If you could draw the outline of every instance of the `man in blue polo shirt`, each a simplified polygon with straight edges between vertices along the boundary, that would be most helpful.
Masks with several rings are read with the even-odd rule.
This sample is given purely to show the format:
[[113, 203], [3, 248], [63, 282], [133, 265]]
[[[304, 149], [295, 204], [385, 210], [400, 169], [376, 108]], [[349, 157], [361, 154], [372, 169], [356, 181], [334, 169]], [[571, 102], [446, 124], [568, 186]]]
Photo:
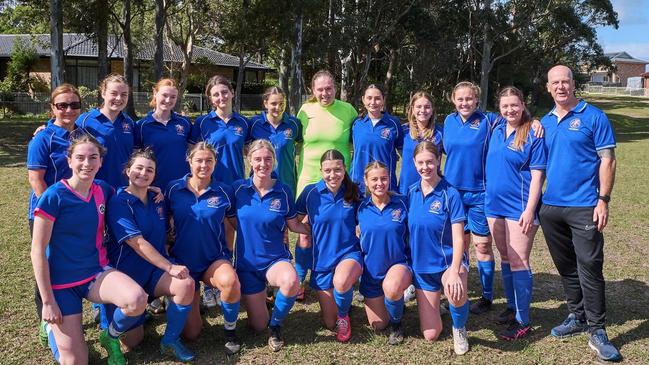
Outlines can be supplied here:
[[605, 329], [605, 282], [603, 276], [603, 232], [608, 220], [608, 205], [613, 185], [616, 164], [614, 150], [616, 146], [612, 127], [606, 115], [599, 109], [574, 96], [575, 86], [571, 71], [567, 66], [559, 65], [549, 69], [547, 87], [555, 102], [555, 108], [543, 118], [541, 122], [546, 132], [545, 142], [548, 150], [547, 167], [547, 185], [539, 215], [542, 228], [553, 260], [561, 276], [570, 313], [565, 321], [551, 330], [553, 337], [563, 338], [586, 332], [590, 333], [589, 345], [602, 360], [617, 361], [621, 359], [620, 353], [608, 339]]

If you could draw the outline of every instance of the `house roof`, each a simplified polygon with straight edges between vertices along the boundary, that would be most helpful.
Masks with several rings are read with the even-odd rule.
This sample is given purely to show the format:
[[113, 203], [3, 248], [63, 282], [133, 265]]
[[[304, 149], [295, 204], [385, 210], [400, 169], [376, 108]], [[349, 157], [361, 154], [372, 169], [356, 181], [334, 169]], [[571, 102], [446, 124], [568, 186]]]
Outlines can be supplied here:
[[609, 58], [612, 62], [631, 63], [645, 64], [649, 64], [649, 62], [639, 59], [635, 58], [628, 53], [623, 51], [619, 52], [605, 53], [605, 56]]
[[[50, 57], [50, 34], [38, 34], [34, 35], [24, 34], [0, 34], [0, 58], [10, 57], [16, 42], [20, 40], [31, 43], [40, 57]], [[96, 58], [98, 54], [95, 39], [81, 33], [67, 33], [63, 34], [64, 55], [82, 58]], [[215, 65], [233, 67], [239, 67], [239, 57], [197, 46], [193, 46], [193, 59], [203, 58]], [[114, 35], [109, 35], [108, 42], [108, 53], [110, 59], [122, 59], [124, 52], [121, 38]], [[182, 52], [180, 47], [170, 42], [164, 42], [163, 57], [166, 62], [182, 62]], [[152, 41], [138, 46], [134, 58], [138, 60], [153, 60], [155, 49], [154, 42]], [[251, 69], [271, 70], [271, 67], [250, 61], [245, 67]]]

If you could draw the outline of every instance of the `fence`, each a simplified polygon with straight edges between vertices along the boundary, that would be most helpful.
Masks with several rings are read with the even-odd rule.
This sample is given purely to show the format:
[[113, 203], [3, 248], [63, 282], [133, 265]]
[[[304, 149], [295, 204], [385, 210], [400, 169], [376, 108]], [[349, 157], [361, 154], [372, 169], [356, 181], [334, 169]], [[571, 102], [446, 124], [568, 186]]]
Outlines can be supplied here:
[[608, 95], [632, 96], [645, 97], [649, 97], [649, 89], [645, 88], [616, 87], [603, 86], [599, 85], [585, 85], [583, 91], [587, 93], [592, 93]]
[[[49, 101], [50, 93], [0, 93], [0, 114], [43, 114], [50, 111]], [[182, 103], [181, 109], [186, 112], [195, 113], [203, 113], [211, 110], [207, 97], [203, 94], [185, 94]], [[150, 110], [149, 102], [151, 98], [151, 93], [143, 92], [134, 92], [132, 98], [135, 106], [136, 112], [140, 115], [144, 114]], [[260, 110], [262, 107], [262, 96], [255, 94], [243, 94], [240, 96], [241, 104], [241, 110]], [[91, 95], [83, 98], [83, 107], [86, 109], [97, 105], [97, 98]]]

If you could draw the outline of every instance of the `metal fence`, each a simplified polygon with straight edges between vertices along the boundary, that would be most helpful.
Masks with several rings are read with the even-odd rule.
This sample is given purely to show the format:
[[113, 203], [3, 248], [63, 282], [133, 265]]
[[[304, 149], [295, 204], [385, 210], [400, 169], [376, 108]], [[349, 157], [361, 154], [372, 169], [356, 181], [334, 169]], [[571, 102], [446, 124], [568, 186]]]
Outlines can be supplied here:
[[587, 93], [591, 93], [609, 95], [631, 96], [644, 97], [649, 97], [649, 89], [645, 88], [618, 87], [615, 87], [596, 85], [585, 85], [583, 91]]
[[[50, 93], [0, 93], [0, 114], [16, 114], [20, 115], [31, 114], [37, 115], [46, 113], [50, 111], [49, 101]], [[204, 113], [211, 110], [207, 97], [203, 94], [185, 94], [182, 103], [181, 109], [186, 112], [193, 113]], [[145, 92], [134, 92], [132, 97], [137, 114], [143, 114], [152, 109], [148, 104], [153, 94]], [[262, 96], [255, 94], [243, 94], [240, 96], [241, 104], [241, 110], [261, 110], [262, 106]], [[97, 99], [94, 95], [83, 96], [83, 108], [86, 109], [97, 105]]]

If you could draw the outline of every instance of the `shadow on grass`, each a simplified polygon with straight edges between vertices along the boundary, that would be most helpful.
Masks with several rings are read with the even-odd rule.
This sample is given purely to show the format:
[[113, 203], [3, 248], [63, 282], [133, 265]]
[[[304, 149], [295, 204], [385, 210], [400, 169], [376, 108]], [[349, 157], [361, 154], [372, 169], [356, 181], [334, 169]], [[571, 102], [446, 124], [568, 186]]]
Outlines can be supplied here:
[[32, 136], [35, 129], [44, 122], [41, 121], [0, 121], [0, 167], [13, 167], [25, 164], [27, 152], [27, 145]]

